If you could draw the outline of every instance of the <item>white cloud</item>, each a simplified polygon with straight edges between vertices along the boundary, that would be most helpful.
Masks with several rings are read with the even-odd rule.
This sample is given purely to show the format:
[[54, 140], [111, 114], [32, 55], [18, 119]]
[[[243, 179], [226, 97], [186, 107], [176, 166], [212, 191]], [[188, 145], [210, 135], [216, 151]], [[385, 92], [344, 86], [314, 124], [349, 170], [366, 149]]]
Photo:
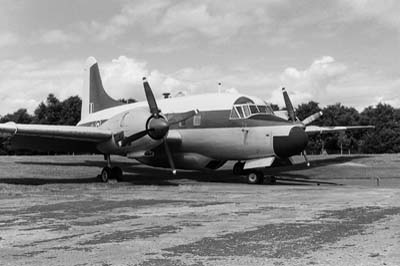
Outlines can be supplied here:
[[[281, 87], [286, 87], [294, 106], [313, 100], [319, 102], [321, 107], [339, 102], [347, 106], [352, 106], [360, 110], [370, 105], [374, 105], [380, 102], [389, 103], [398, 108], [400, 102], [400, 98], [397, 92], [400, 87], [400, 79], [394, 79], [381, 73], [362, 72], [349, 68], [346, 64], [336, 61], [332, 56], [325, 56], [315, 60], [307, 69], [299, 70], [293, 67], [289, 67], [284, 70], [280, 76]], [[284, 107], [284, 105], [281, 89], [277, 87], [271, 94], [270, 101]]]
[[[316, 60], [305, 70], [299, 70], [293, 67], [286, 68], [280, 76], [281, 87], [286, 87], [289, 92], [290, 92], [292, 100], [295, 105], [312, 100], [323, 99], [330, 87], [335, 86], [340, 78], [346, 75], [347, 67], [345, 64], [336, 62], [334, 58], [329, 56], [324, 56]], [[273, 102], [283, 103], [281, 89], [274, 91], [271, 98]]]
[[79, 41], [79, 37], [75, 34], [63, 32], [65, 31], [58, 29], [52, 29], [54, 30], [43, 31], [39, 33], [39, 37], [37, 41], [41, 43], [48, 44], [65, 44], [77, 42]]
[[18, 43], [19, 39], [18, 35], [14, 33], [6, 31], [7, 32], [0, 32], [0, 48], [8, 47], [14, 45]]
[[58, 97], [62, 99], [74, 95], [80, 94], [82, 81], [82, 63], [71, 61], [67, 62], [37, 61], [27, 58], [15, 60], [6, 60], [0, 61], [0, 97], [1, 103], [0, 110], [0, 114], [4, 114], [13, 112], [20, 108], [26, 108], [32, 113], [39, 103], [45, 100], [49, 93], [53, 93]]
[[[400, 85], [400, 79], [393, 80], [378, 74], [374, 75], [366, 72], [355, 72], [345, 64], [337, 61], [332, 57], [325, 56], [315, 60], [310, 66], [303, 70], [292, 67], [288, 67], [280, 73], [265, 73], [261, 70], [254, 70], [250, 67], [230, 68], [226, 69], [216, 66], [206, 66], [198, 68], [189, 67], [170, 73], [166, 73], [150, 67], [147, 62], [141, 61], [125, 56], [121, 56], [109, 62], [99, 62], [100, 69], [105, 89], [113, 98], [133, 98], [144, 101], [145, 97], [142, 82], [142, 77], [147, 77], [156, 97], [161, 98], [163, 92], [169, 92], [173, 95], [183, 92], [187, 94], [194, 94], [218, 91], [218, 82], [222, 82], [222, 90], [234, 93], [240, 92], [245, 94], [254, 95], [276, 104], [284, 105], [279, 82], [286, 87], [295, 106], [301, 103], [313, 100], [318, 102], [323, 106], [338, 102], [361, 109], [369, 105], [384, 102], [398, 106], [400, 99], [397, 92]], [[29, 58], [23, 58], [18, 60], [6, 60], [0, 61], [0, 99], [2, 103], [0, 107], [0, 115], [13, 112], [20, 108], [27, 108], [31, 113], [41, 101], [45, 100], [49, 93], [54, 93], [58, 98], [63, 99], [73, 95], [81, 95], [84, 61], [70, 61], [62, 62], [47, 60], [36, 61]]]
[[125, 56], [121, 56], [116, 59], [114, 59], [109, 63], [100, 64], [104, 86], [108, 93], [115, 98], [133, 98], [139, 100], [144, 100], [145, 98], [142, 82], [142, 77], [147, 77], [150, 84], [156, 97], [161, 97], [162, 93], [167, 92], [171, 92], [182, 87], [182, 82], [172, 77], [171, 75], [165, 74], [157, 70], [152, 70], [148, 69], [147, 63], [138, 61], [133, 58], [129, 58]]
[[400, 2], [395, 0], [378, 1], [370, 0], [351, 0], [353, 1], [340, 0], [341, 4], [347, 7], [359, 18], [366, 20], [372, 19], [384, 24], [397, 30], [400, 31], [400, 19], [399, 15], [400, 11]]
[[[241, 29], [247, 25], [251, 25], [255, 18], [250, 15], [254, 15], [246, 12], [242, 9], [238, 9], [234, 11], [220, 9], [214, 5], [207, 3], [188, 2], [183, 2], [180, 4], [170, 7], [162, 18], [158, 27], [156, 27], [154, 32], [158, 34], [182, 34], [186, 32], [199, 33], [207, 37], [219, 40], [220, 39], [228, 39], [233, 35], [237, 34]], [[218, 10], [212, 13], [212, 9], [216, 9]]]
[[256, 26], [261, 27], [269, 26], [270, 20], [266, 11], [271, 4], [275, 4], [279, 2], [275, 0], [267, 1], [253, 1], [250, 3], [239, 1], [231, 1], [229, 5], [218, 1], [206, 1], [200, 2], [191, 0], [178, 2], [165, 0], [161, 1], [150, 0], [145, 2], [139, 1], [126, 1], [121, 8], [120, 12], [112, 17], [107, 21], [92, 21], [84, 23], [83, 27], [89, 32], [95, 32], [94, 36], [101, 40], [112, 40], [122, 36], [133, 30], [143, 36], [152, 37], [156, 36], [172, 38], [175, 42], [187, 38], [195, 39], [200, 36], [208, 38], [215, 41], [227, 40], [238, 33], [242, 30], [249, 29]]

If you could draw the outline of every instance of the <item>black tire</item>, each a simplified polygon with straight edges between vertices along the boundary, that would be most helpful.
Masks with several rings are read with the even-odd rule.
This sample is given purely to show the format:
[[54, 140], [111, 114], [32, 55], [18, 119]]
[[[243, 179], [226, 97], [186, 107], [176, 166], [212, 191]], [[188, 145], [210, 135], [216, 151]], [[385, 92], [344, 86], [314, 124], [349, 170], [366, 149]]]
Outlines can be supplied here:
[[111, 174], [112, 178], [117, 179], [115, 180], [120, 181], [122, 180], [123, 172], [121, 168], [119, 167], [113, 167], [111, 170]]
[[243, 172], [244, 163], [238, 162], [234, 164], [233, 169], [233, 174], [236, 175], [241, 175]]
[[102, 170], [102, 171], [100, 175], [100, 181], [104, 183], [107, 183], [108, 181], [111, 177], [111, 169], [108, 167], [104, 167]]
[[262, 172], [260, 171], [252, 171], [247, 174], [247, 183], [250, 184], [262, 184], [263, 182], [264, 176]]

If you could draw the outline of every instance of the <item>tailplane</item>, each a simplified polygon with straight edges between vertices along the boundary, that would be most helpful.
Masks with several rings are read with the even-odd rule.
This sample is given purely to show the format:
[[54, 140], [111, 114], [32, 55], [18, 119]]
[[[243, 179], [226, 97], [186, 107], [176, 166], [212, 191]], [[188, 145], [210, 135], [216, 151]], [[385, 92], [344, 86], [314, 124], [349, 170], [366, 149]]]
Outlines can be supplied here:
[[89, 57], [86, 62], [85, 71], [85, 78], [83, 88], [82, 104], [81, 113], [81, 119], [85, 118], [89, 114], [105, 109], [124, 104], [110, 97], [105, 91], [102, 82], [97, 62], [94, 57]]

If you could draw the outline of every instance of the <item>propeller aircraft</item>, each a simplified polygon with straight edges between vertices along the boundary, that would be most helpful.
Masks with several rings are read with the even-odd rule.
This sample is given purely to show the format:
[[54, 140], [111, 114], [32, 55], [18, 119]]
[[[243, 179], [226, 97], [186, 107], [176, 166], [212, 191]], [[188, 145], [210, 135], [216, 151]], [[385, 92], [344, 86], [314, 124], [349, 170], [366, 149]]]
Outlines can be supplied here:
[[294, 109], [287, 92], [283, 88], [283, 96], [286, 104], [287, 114], [275, 113], [266, 102], [256, 97], [233, 93], [214, 93], [179, 97], [156, 100], [148, 81], [143, 77], [143, 83], [146, 101], [124, 104], [110, 97], [104, 90], [97, 62], [92, 56], [86, 62], [82, 101], [81, 120], [76, 126], [28, 124], [18, 124], [11, 122], [0, 124], [0, 135], [7, 138], [8, 147], [15, 150], [22, 149], [41, 151], [91, 153], [103, 154], [107, 162], [99, 177], [104, 183], [111, 179], [121, 179], [123, 172], [121, 168], [112, 165], [111, 155], [127, 156], [149, 166], [170, 168], [174, 175], [177, 169], [189, 169], [193, 170], [218, 169], [228, 161], [236, 161], [232, 172], [237, 175], [245, 175], [248, 183], [255, 184], [263, 182], [264, 176], [262, 169], [273, 166], [274, 161], [289, 161], [291, 156], [302, 153], [307, 161], [304, 151], [308, 141], [308, 134], [338, 131], [361, 128], [370, 128], [370, 126], [352, 127], [324, 127], [310, 126], [310, 124], [321, 116], [320, 112], [312, 115], [301, 121], [296, 117]]

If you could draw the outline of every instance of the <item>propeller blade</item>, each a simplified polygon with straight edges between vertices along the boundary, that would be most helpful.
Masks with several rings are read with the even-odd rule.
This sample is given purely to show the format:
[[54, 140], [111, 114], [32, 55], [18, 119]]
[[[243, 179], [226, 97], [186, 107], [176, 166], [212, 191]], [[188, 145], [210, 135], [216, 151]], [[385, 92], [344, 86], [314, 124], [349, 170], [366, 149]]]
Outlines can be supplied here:
[[143, 84], [147, 101], [151, 112], [153, 116], [158, 117], [160, 112], [160, 111], [158, 108], [154, 95], [150, 86], [146, 78], [147, 77], [143, 77]]
[[195, 109], [197, 110], [194, 110], [179, 114], [175, 115], [168, 120], [168, 124], [171, 125], [176, 124], [189, 119], [193, 117], [194, 116], [199, 113], [199, 110]]
[[176, 175], [176, 171], [172, 156], [172, 155], [169, 148], [167, 141], [167, 140], [164, 136], [164, 147], [168, 160], [169, 164], [171, 168], [173, 176], [174, 175]]
[[308, 125], [310, 124], [319, 118], [324, 114], [320, 111], [320, 112], [315, 113], [309, 116], [302, 121], [302, 122], [304, 125]]
[[290, 99], [286, 90], [284, 89], [286, 88], [282, 88], [282, 91], [286, 107], [289, 116], [292, 122], [296, 121], [296, 119], [294, 109]]
[[124, 138], [121, 142], [121, 146], [125, 146], [136, 140], [141, 138], [148, 134], [148, 131], [150, 130], [144, 130], [129, 136], [130, 137]]

